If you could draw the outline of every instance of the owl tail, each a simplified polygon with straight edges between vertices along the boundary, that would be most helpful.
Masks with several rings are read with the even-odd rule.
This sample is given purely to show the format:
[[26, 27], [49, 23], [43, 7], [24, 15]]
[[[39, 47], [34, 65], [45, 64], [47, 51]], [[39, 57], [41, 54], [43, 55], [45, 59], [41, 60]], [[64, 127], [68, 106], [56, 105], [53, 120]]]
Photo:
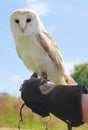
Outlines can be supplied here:
[[64, 77], [67, 84], [68, 85], [77, 85], [77, 82], [70, 76], [66, 74], [65, 73]]

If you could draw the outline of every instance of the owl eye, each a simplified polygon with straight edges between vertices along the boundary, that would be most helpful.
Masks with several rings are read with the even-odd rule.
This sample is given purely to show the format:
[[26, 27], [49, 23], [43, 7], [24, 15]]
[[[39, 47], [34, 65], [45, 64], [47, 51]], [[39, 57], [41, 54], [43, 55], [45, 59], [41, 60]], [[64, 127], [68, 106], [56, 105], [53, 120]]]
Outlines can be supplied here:
[[17, 19], [14, 21], [18, 24], [19, 24], [19, 20]]
[[26, 19], [27, 24], [28, 23], [31, 22], [31, 19]]

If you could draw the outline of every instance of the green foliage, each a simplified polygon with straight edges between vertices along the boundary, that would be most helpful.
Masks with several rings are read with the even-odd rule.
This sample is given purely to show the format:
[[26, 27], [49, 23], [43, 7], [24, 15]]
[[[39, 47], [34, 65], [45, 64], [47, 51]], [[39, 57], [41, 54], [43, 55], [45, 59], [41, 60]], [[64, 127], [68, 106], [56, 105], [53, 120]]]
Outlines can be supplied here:
[[84, 64], [75, 65], [74, 67], [74, 71], [71, 75], [78, 84], [83, 85], [85, 85], [88, 89], [88, 63], [82, 63]]
[[0, 113], [1, 117], [0, 115], [0, 127], [10, 127], [8, 126], [13, 127], [17, 127], [17, 123], [18, 115], [15, 113]]
[[[8, 94], [5, 93], [3, 94], [4, 93], [0, 94], [0, 105], [1, 103], [0, 108], [0, 127], [12, 127], [17, 128], [18, 126], [19, 116], [19, 112], [21, 104], [23, 103], [21, 99], [16, 97], [13, 97]], [[21, 128], [24, 129], [39, 130], [41, 129], [44, 130], [44, 126], [42, 122], [41, 124], [40, 117], [38, 115], [34, 114], [31, 110], [26, 107], [24, 107], [22, 112], [23, 114], [23, 123], [21, 123]], [[49, 130], [58, 130], [58, 127], [63, 130], [68, 126], [60, 120], [52, 116], [52, 119], [49, 124]]]

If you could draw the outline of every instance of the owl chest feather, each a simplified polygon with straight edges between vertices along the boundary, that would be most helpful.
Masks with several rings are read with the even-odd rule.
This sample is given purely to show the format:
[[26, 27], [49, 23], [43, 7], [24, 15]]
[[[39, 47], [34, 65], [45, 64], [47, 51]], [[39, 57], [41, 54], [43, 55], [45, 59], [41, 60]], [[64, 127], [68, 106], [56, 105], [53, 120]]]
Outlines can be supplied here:
[[42, 69], [46, 68], [47, 66], [48, 68], [49, 62], [51, 62], [51, 60], [48, 55], [47, 53], [46, 55], [46, 53], [36, 39], [37, 38], [34, 38], [30, 36], [31, 37], [27, 36], [29, 37], [25, 37], [17, 38], [16, 40], [16, 44], [18, 53], [21, 58], [26, 66], [30, 69], [34, 71], [38, 70], [39, 71]]

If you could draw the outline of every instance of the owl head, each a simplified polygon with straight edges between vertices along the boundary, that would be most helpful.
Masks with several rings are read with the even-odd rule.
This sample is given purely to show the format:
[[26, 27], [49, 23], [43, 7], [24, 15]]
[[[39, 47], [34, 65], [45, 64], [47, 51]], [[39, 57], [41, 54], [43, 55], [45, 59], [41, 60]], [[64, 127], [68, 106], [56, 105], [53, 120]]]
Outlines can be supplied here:
[[40, 19], [36, 13], [35, 11], [28, 9], [19, 9], [17, 10], [16, 10], [11, 14], [10, 21], [11, 30], [14, 35], [29, 35], [33, 33], [33, 34], [37, 34], [43, 30], [44, 30], [44, 27]]

